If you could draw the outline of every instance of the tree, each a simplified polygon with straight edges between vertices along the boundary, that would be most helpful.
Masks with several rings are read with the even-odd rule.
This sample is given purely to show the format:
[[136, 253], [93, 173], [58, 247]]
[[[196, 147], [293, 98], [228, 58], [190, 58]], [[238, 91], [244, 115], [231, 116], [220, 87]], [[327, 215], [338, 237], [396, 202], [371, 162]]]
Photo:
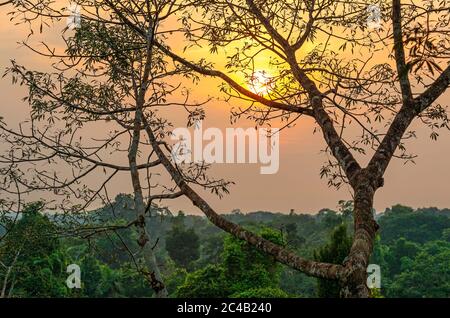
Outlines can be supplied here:
[[[28, 87], [27, 101], [30, 106], [30, 121], [21, 125], [16, 131], [0, 121], [0, 139], [11, 148], [1, 155], [2, 163], [1, 173], [5, 178], [1, 188], [2, 192], [19, 196], [32, 192], [37, 193], [49, 192], [57, 196], [55, 209], [65, 212], [70, 234], [85, 238], [108, 232], [120, 237], [118, 230], [135, 226], [138, 230], [138, 254], [127, 248], [131, 259], [136, 261], [137, 270], [145, 276], [158, 297], [166, 297], [167, 293], [154, 252], [158, 239], [147, 232], [146, 221], [152, 211], [159, 209], [157, 202], [177, 198], [184, 194], [174, 184], [162, 183], [157, 170], [164, 165], [156, 151], [168, 145], [164, 138], [170, 136], [170, 122], [159, 115], [158, 111], [170, 107], [183, 107], [190, 122], [203, 113], [195, 108], [203, 103], [189, 102], [189, 93], [179, 85], [171, 84], [178, 77], [189, 76], [184, 70], [168, 64], [162, 53], [154, 48], [154, 39], [165, 37], [166, 30], [160, 31], [159, 26], [174, 13], [173, 2], [162, 1], [146, 1], [146, 5], [134, 13], [134, 2], [126, 3], [134, 20], [139, 20], [139, 27], [146, 25], [144, 40], [125, 24], [118, 23], [126, 10], [120, 13], [106, 7], [107, 3], [92, 3], [85, 1], [80, 4], [92, 10], [89, 18], [85, 16], [72, 33], [66, 35], [67, 29], [63, 31], [64, 51], [60, 54], [48, 47], [49, 51], [38, 51], [30, 46], [33, 51], [54, 60], [54, 73], [45, 73], [29, 70], [14, 61], [4, 74], [11, 75], [13, 82]], [[108, 194], [108, 184], [123, 172], [128, 173], [133, 192], [134, 216], [130, 222], [119, 225], [103, 224], [97, 220], [89, 220], [89, 215], [84, 214], [93, 203], [111, 204]], [[204, 175], [208, 167], [198, 164], [193, 164], [177, 172], [183, 175], [183, 179], [219, 194], [226, 189], [228, 182], [221, 180], [213, 180]], [[38, 15], [50, 10], [49, 18], [60, 18], [65, 15], [63, 11], [51, 10], [51, 3], [44, 2], [39, 5]], [[35, 9], [28, 4], [18, 4], [12, 15], [22, 12], [33, 14]], [[97, 128], [97, 135], [86, 138], [87, 131], [98, 125], [106, 127], [103, 131]], [[90, 186], [86, 179], [95, 175], [97, 182]], [[173, 96], [177, 92], [184, 96], [184, 100], [180, 102]], [[25, 13], [24, 20], [29, 21]], [[109, 13], [105, 16], [104, 8]]]
[[183, 221], [180, 223], [176, 223], [179, 221], [174, 221], [171, 231], [167, 232], [166, 243], [166, 250], [168, 251], [169, 255], [176, 264], [186, 269], [192, 264], [192, 262], [198, 259], [200, 255], [200, 246], [199, 237], [196, 233], [193, 228], [186, 229]]
[[[327, 262], [337, 264], [342, 264], [350, 251], [352, 239], [347, 233], [347, 228], [346, 224], [341, 224], [334, 229], [330, 238], [330, 242], [315, 252], [315, 259], [322, 262]], [[325, 298], [339, 298], [341, 287], [338, 282], [332, 280], [322, 279], [318, 279], [318, 297]]]
[[[239, 240], [232, 236], [227, 236], [224, 241], [224, 250], [222, 255], [223, 265], [225, 269], [224, 276], [232, 294], [256, 288], [277, 288], [279, 284], [281, 268], [272, 257], [268, 257], [243, 240]], [[280, 233], [266, 227], [259, 230], [259, 233], [263, 238], [280, 245], [284, 245], [284, 239]]]
[[177, 296], [183, 298], [226, 298], [229, 294], [229, 288], [224, 277], [224, 270], [221, 266], [213, 265], [209, 265], [204, 268], [187, 275], [184, 282], [177, 290]]
[[297, 224], [295, 223], [289, 223], [284, 226], [286, 233], [286, 235], [287, 245], [292, 247], [294, 248], [298, 248], [303, 244], [306, 242], [305, 238], [298, 234], [297, 231]]
[[61, 249], [57, 234], [57, 228], [46, 216], [41, 213], [43, 206], [42, 202], [37, 202], [26, 205], [21, 214], [22, 216], [10, 231], [8, 235], [0, 244], [0, 274], [1, 290], [0, 297], [64, 297], [70, 294], [65, 283], [66, 275], [67, 257]]
[[[286, 253], [240, 231], [233, 225], [210, 217], [215, 224], [271, 254], [277, 256], [279, 260], [311, 275], [337, 280], [345, 287], [342, 291], [343, 296], [366, 297], [370, 294], [366, 284], [366, 270], [378, 228], [373, 216], [373, 202], [375, 193], [384, 183], [383, 177], [392, 158], [399, 156], [409, 161], [412, 157], [405, 152], [404, 140], [414, 135], [407, 129], [415, 119], [420, 119], [432, 129], [431, 138], [437, 138], [435, 128], [448, 127], [448, 119], [444, 108], [436, 102], [448, 87], [450, 80], [450, 67], [446, 65], [449, 55], [448, 39], [444, 40], [449, 28], [437, 22], [447, 14], [447, 6], [426, 1], [430, 6], [418, 6], [411, 2], [403, 4], [398, 0], [381, 3], [381, 15], [390, 18], [378, 33], [367, 29], [367, 12], [365, 3], [329, 1], [301, 2], [255, 1], [251, 0], [218, 2], [205, 0], [196, 2], [204, 10], [198, 15], [192, 15], [184, 19], [188, 38], [196, 44], [207, 44], [213, 53], [222, 54], [221, 48], [236, 45], [236, 54], [228, 57], [227, 70], [223, 71], [190, 61], [160, 44], [155, 44], [175, 61], [202, 75], [217, 77], [225, 82], [230, 96], [250, 100], [247, 114], [260, 123], [277, 116], [294, 117], [308, 116], [313, 118], [322, 132], [329, 153], [336, 159], [322, 170], [322, 176], [330, 176], [330, 185], [340, 186], [347, 181], [354, 194], [354, 233], [353, 244], [345, 263], [341, 266], [311, 263], [299, 258], [292, 262], [293, 257], [285, 258]], [[256, 71], [252, 67], [257, 56], [267, 53], [280, 72], [271, 79], [271, 92], [265, 96], [253, 92], [230, 77], [227, 72], [238, 72], [250, 79]], [[362, 139], [349, 142], [342, 134], [349, 120], [362, 127]], [[385, 62], [377, 64], [372, 58], [379, 47], [389, 47], [383, 51], [387, 61], [392, 48], [396, 70]], [[366, 167], [361, 167], [354, 154], [365, 155], [364, 146], [372, 148], [374, 153]], [[363, 60], [344, 58], [347, 48], [353, 52], [369, 52]], [[382, 132], [373, 125], [373, 121], [388, 125], [387, 130]], [[417, 20], [426, 15], [434, 17], [425, 21], [427, 28]], [[203, 203], [198, 205], [208, 215], [212, 214]], [[253, 104], [262, 104], [267, 108], [262, 111]], [[344, 51], [341, 55], [336, 53], [336, 47]], [[192, 202], [198, 202], [196, 196], [191, 195]], [[314, 49], [308, 50], [306, 45], [312, 45]], [[411, 86], [411, 78], [418, 83]], [[302, 49], [308, 52], [299, 54]]]
[[442, 213], [436, 213], [427, 210], [415, 211], [411, 208], [397, 205], [387, 210], [385, 214], [380, 218], [379, 223], [381, 227], [381, 236], [382, 242], [391, 244], [395, 241], [401, 238], [405, 238], [406, 240], [418, 243], [423, 243], [427, 241], [440, 239], [442, 231], [450, 226], [450, 219]]
[[[280, 58], [273, 63], [282, 69], [274, 80], [281, 85], [267, 98], [247, 90], [229, 77], [226, 73], [190, 62], [164, 47], [160, 48], [176, 61], [191, 68], [200, 74], [219, 77], [230, 86], [230, 95], [242, 97], [267, 106], [267, 113], [252, 109], [258, 119], [277, 112], [313, 117], [322, 131], [329, 151], [337, 161], [323, 170], [323, 175], [331, 176], [330, 183], [338, 186], [342, 184], [341, 175], [354, 192], [354, 213], [355, 232], [353, 245], [345, 264], [337, 268], [323, 266], [323, 271], [314, 270], [314, 275], [337, 279], [346, 287], [343, 291], [343, 296], [368, 296], [369, 292], [366, 285], [366, 269], [378, 227], [372, 216], [374, 194], [384, 184], [383, 175], [398, 149], [402, 158], [411, 159], [404, 151], [403, 139], [411, 135], [406, 131], [413, 120], [420, 117], [429, 123], [437, 121], [442, 123], [430, 127], [447, 127], [447, 117], [441, 106], [435, 102], [447, 88], [450, 82], [450, 66], [443, 70], [444, 63], [439, 63], [440, 58], [448, 58], [448, 45], [440, 40], [448, 30], [437, 22], [433, 23], [435, 38], [428, 36], [427, 29], [410, 21], [425, 14], [436, 14], [435, 22], [446, 12], [445, 6], [431, 9], [417, 6], [411, 3], [402, 6], [399, 0], [394, 0], [391, 6], [383, 2], [382, 13], [391, 12], [391, 20], [381, 41], [373, 38], [365, 33], [362, 38], [353, 28], [367, 33], [365, 22], [365, 4], [346, 3], [327, 1], [316, 3], [292, 3], [264, 2], [248, 0], [222, 3], [211, 1], [202, 1], [204, 12], [201, 17], [202, 33], [196, 37], [195, 31], [188, 34], [197, 43], [208, 42], [213, 52], [219, 52], [220, 48], [236, 42], [246, 36], [253, 40], [239, 46], [236, 55], [230, 57], [228, 67], [233, 71], [240, 71], [252, 77], [254, 71], [250, 67], [255, 56], [250, 53], [268, 51]], [[379, 133], [372, 127], [362, 124], [362, 145], [366, 141], [376, 150], [367, 167], [361, 168], [353, 153], [364, 151], [346, 141], [335, 128], [338, 123], [343, 131], [348, 116], [360, 124], [355, 109], [361, 109], [364, 118], [371, 122], [370, 114], [380, 121], [386, 116], [391, 115], [390, 125], [386, 133]], [[336, 57], [332, 45], [344, 49], [348, 46], [362, 50], [367, 47], [372, 51], [380, 42], [394, 48], [396, 71], [384, 63], [375, 65], [363, 76], [364, 69], [370, 60], [358, 62], [343, 62], [343, 57]], [[308, 42], [314, 44], [320, 33], [328, 39], [322, 47], [317, 46], [299, 62], [297, 52]], [[298, 268], [312, 275], [310, 270], [299, 261]], [[413, 77], [420, 83], [412, 88], [409, 77]], [[431, 77], [434, 82], [430, 85], [423, 83], [425, 77]], [[333, 173], [331, 168], [338, 168], [341, 172]], [[366, 46], [363, 42], [363, 37], [370, 41]], [[409, 57], [405, 53], [405, 49], [409, 49]], [[196, 17], [189, 21], [195, 24]], [[434, 130], [430, 136], [436, 137]], [[403, 36], [412, 33], [416, 36]], [[289, 87], [288, 82], [296, 83]]]
[[403, 238], [402, 238], [394, 242], [394, 244], [390, 247], [389, 252], [386, 257], [388, 264], [389, 272], [392, 277], [398, 274], [402, 271], [402, 266], [403, 258], [406, 257], [412, 259], [418, 254], [420, 250], [420, 246]]
[[108, 264], [100, 261], [88, 252], [81, 261], [80, 266], [82, 269], [81, 275], [82, 289], [81, 287], [82, 296], [91, 298], [120, 297], [148, 297], [153, 294], [151, 288], [141, 274], [135, 270], [134, 265], [126, 262], [121, 263], [120, 268], [113, 268]]
[[[405, 257], [402, 262], [402, 272], [394, 278], [392, 283], [388, 289], [387, 296], [392, 297], [427, 298], [431, 297], [446, 298], [450, 292], [450, 247], [448, 243], [444, 242], [435, 241], [426, 244], [423, 250], [414, 257]], [[436, 284], [436, 282], [442, 282], [442, 284]]]
[[[184, 283], [177, 289], [177, 297], [253, 297], [270, 297], [287, 296], [284, 292], [279, 289], [280, 271], [280, 267], [273, 258], [268, 258], [260, 251], [247, 243], [232, 236], [227, 236], [224, 241], [224, 248], [221, 258], [221, 263], [213, 265], [209, 265], [204, 268], [187, 275]], [[260, 229], [261, 236], [269, 240], [279, 244], [283, 244], [283, 239], [280, 233], [274, 231], [268, 228]]]
[[447, 228], [443, 230], [442, 235], [442, 239], [448, 242], [450, 242], [450, 228]]
[[[154, 37], [151, 47], [172, 61], [190, 76], [202, 75], [219, 78], [226, 84], [220, 88], [231, 99], [238, 98], [248, 103], [247, 107], [231, 112], [237, 118], [244, 115], [255, 120], [257, 124], [264, 124], [280, 118], [289, 124], [301, 117], [311, 117], [322, 132], [329, 158], [321, 173], [334, 186], [348, 185], [354, 196], [354, 234], [352, 247], [344, 264], [319, 263], [305, 259], [223, 218], [189, 185], [190, 181], [167, 156], [151, 126], [152, 121], [144, 115], [137, 121], [144, 126], [150, 143], [160, 162], [173, 179], [181, 194], [187, 197], [217, 226], [238, 238], [244, 240], [285, 264], [312, 276], [339, 281], [342, 286], [342, 297], [368, 297], [370, 293], [366, 285], [366, 270], [378, 228], [373, 216], [373, 203], [375, 194], [384, 184], [384, 174], [394, 156], [411, 161], [414, 157], [406, 152], [405, 141], [415, 135], [407, 129], [417, 118], [431, 129], [431, 138], [436, 140], [438, 128], [448, 128], [448, 119], [444, 108], [438, 100], [450, 85], [448, 23], [440, 23], [449, 14], [446, 5], [427, 0], [422, 5], [398, 0], [380, 2], [379, 30], [369, 29], [367, 4], [363, 2], [323, 0], [316, 1], [236, 0], [221, 2], [207, 0], [187, 2], [170, 1], [167, 12], [179, 14], [181, 26], [166, 31], [172, 33], [181, 32], [189, 42], [184, 52], [179, 53], [170, 48], [164, 36]], [[105, 26], [120, 26], [135, 37], [145, 41], [148, 37], [148, 25], [143, 20], [145, 9], [126, 2], [103, 0], [94, 4], [109, 13], [108, 20], [96, 17]], [[254, 68], [256, 58], [261, 56], [270, 61], [276, 70], [263, 93], [253, 91], [240, 81], [235, 80], [228, 74], [241, 74], [246, 82], [252, 82], [256, 72]], [[212, 54], [219, 54], [228, 59], [224, 70], [217, 69], [206, 60], [192, 61], [186, 58], [193, 47], [207, 45]], [[361, 129], [361, 134], [354, 137], [344, 134], [352, 124]], [[227, 57], [222, 48], [236, 46], [235, 54]], [[362, 157], [369, 163], [362, 168], [357, 157]], [[92, 7], [91, 2], [80, 1], [81, 6]], [[381, 55], [385, 57], [381, 63], [377, 62]], [[87, 13], [83, 18], [93, 20]]]

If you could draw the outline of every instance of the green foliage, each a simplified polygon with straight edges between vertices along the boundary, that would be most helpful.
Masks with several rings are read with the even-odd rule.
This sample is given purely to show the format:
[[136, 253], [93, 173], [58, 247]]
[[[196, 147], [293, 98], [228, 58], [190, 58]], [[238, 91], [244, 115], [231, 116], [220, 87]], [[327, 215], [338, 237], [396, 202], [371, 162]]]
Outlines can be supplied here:
[[382, 284], [381, 293], [389, 297], [446, 297], [450, 296], [448, 281], [448, 263], [443, 259], [448, 258], [449, 244], [447, 235], [449, 228], [449, 214], [437, 209], [423, 209], [416, 211], [410, 208], [397, 205], [388, 210], [379, 220], [381, 227], [381, 239], [376, 242], [371, 262], [380, 265], [382, 274]]
[[43, 203], [39, 202], [35, 202], [25, 206], [22, 212], [22, 218], [15, 224], [10, 224], [11, 230], [4, 240], [5, 245], [7, 249], [7, 253], [15, 253], [14, 249], [21, 252], [19, 253], [24, 257], [32, 257], [45, 255], [52, 251], [56, 250], [59, 246], [59, 241], [56, 235], [56, 226], [49, 220], [47, 216], [42, 215], [40, 211], [43, 207]]
[[[210, 265], [205, 268], [192, 273], [188, 274], [184, 283], [177, 291], [178, 297], [224, 297], [232, 295], [237, 295], [244, 291], [268, 288], [277, 289], [279, 285], [280, 273], [280, 266], [274, 260], [243, 241], [229, 235], [224, 239], [224, 249], [221, 257], [223, 262], [218, 265]], [[281, 233], [268, 228], [264, 228], [260, 230], [260, 235], [264, 238], [278, 244], [283, 244], [283, 239]]]
[[447, 228], [443, 230], [442, 233], [442, 239], [448, 242], [450, 242], [450, 228]]
[[222, 231], [222, 233], [216, 233], [209, 235], [205, 236], [202, 240], [201, 251], [201, 258], [197, 262], [197, 266], [201, 267], [210, 264], [215, 264], [221, 262], [221, 256], [223, 252], [223, 242], [225, 235]]
[[304, 237], [299, 234], [298, 235], [297, 224], [295, 223], [289, 223], [283, 228], [286, 232], [286, 237], [287, 245], [295, 249], [299, 248], [307, 241]]
[[[352, 241], [351, 237], [347, 233], [347, 227], [345, 224], [341, 224], [334, 229], [331, 235], [330, 242], [315, 252], [315, 259], [322, 262], [326, 262], [336, 264], [342, 264], [342, 263], [349, 253], [351, 247]], [[340, 291], [340, 287], [337, 282], [323, 279], [318, 279], [318, 287], [317, 291], [318, 297], [329, 298], [335, 298], [339, 297]]]
[[209, 265], [204, 268], [187, 275], [185, 282], [177, 289], [177, 297], [194, 298], [204, 298], [208, 297], [215, 298], [226, 297], [229, 293], [228, 285], [225, 278], [225, 269], [221, 266], [213, 265]]
[[80, 296], [92, 298], [117, 297], [152, 297], [153, 291], [143, 276], [129, 263], [123, 263], [119, 269], [115, 269], [99, 260], [94, 255], [88, 254], [83, 257], [80, 265], [81, 269], [81, 278], [82, 286]]
[[[3, 228], [12, 230], [0, 243], [1, 262], [8, 266], [14, 263], [13, 269], [7, 283], [7, 293], [12, 288], [11, 297], [151, 297], [153, 292], [143, 275], [138, 271], [130, 253], [137, 251], [137, 233], [134, 227], [108, 232], [90, 237], [89, 241], [71, 237], [59, 238], [56, 233], [63, 231], [63, 224], [58, 217], [41, 212], [43, 203], [33, 203], [24, 208], [22, 216], [13, 227], [10, 216], [0, 219]], [[238, 297], [253, 298], [276, 297], [338, 297], [340, 288], [335, 283], [306, 276], [298, 271], [280, 264], [246, 243], [219, 230], [202, 217], [180, 214], [176, 217], [149, 218], [147, 224], [148, 230], [161, 239], [154, 249], [162, 265], [164, 278], [171, 297]], [[450, 211], [432, 208], [417, 210], [402, 206], [394, 206], [377, 218], [382, 229], [376, 240], [370, 263], [381, 266], [381, 289], [372, 290], [372, 297], [449, 297]], [[225, 216], [258, 233], [267, 239], [281, 245], [286, 245], [302, 257], [340, 264], [348, 253], [351, 243], [351, 202], [340, 202], [339, 213], [325, 209], [317, 215], [305, 215], [292, 213], [288, 215], [265, 212]], [[133, 213], [133, 199], [123, 194], [116, 199], [116, 208], [107, 207], [97, 210], [94, 225], [123, 225], [129, 222]], [[69, 290], [65, 284], [67, 264], [80, 264], [82, 288]], [[0, 269], [0, 282], [5, 278], [6, 272], [4, 265]], [[177, 246], [188, 246], [187, 250], [180, 250]], [[186, 256], [183, 260], [177, 258], [177, 254]], [[123, 242], [129, 249], [124, 248]]]
[[415, 297], [419, 298], [428, 297], [437, 297], [446, 298], [450, 296], [450, 243], [441, 241], [434, 241], [426, 244], [421, 252], [415, 257], [405, 259], [402, 265], [402, 272], [396, 276], [387, 292], [387, 297]]
[[114, 284], [111, 278], [112, 278], [114, 272], [115, 271], [111, 269], [102, 265], [100, 261], [94, 257], [90, 255], [86, 255], [83, 260], [80, 266], [82, 269], [82, 275], [81, 280], [84, 286], [82, 286], [84, 295], [91, 297], [104, 297], [112, 293], [112, 289], [114, 288]]
[[238, 292], [234, 294], [231, 295], [230, 298], [289, 298], [289, 295], [281, 289], [277, 288], [265, 287], [267, 288], [255, 288], [247, 290], [242, 292]]
[[404, 263], [404, 257], [412, 259], [417, 255], [420, 250], [420, 246], [415, 243], [407, 241], [405, 238], [401, 238], [394, 242], [394, 243], [390, 248], [385, 258], [389, 265], [389, 270], [391, 275], [396, 275], [401, 272], [402, 266], [402, 260]]
[[390, 244], [396, 240], [403, 237], [407, 240], [422, 244], [428, 241], [440, 239], [443, 230], [450, 227], [450, 218], [447, 216], [432, 212], [427, 210], [415, 211], [411, 208], [399, 205], [396, 205], [386, 211], [385, 215], [379, 220], [381, 238], [383, 243]]
[[193, 228], [186, 229], [184, 222], [184, 214], [180, 214], [174, 219], [171, 231], [167, 232], [166, 243], [166, 249], [173, 261], [179, 266], [183, 268], [188, 268], [193, 262], [199, 258], [200, 254], [200, 246], [199, 237], [196, 233]]
[[[170, 297], [177, 297], [177, 290], [179, 286], [183, 285], [186, 280], [188, 273], [185, 268], [179, 268], [173, 267], [171, 273], [166, 276], [165, 279], [165, 284], [168, 291]], [[172, 267], [175, 264], [172, 262], [168, 262], [168, 265]]]
[[380, 290], [381, 289], [376, 288], [372, 288], [370, 292], [371, 292], [371, 298], [385, 298], [382, 294]]
[[42, 202], [35, 202], [25, 206], [23, 212], [22, 216], [16, 224], [10, 224], [10, 231], [0, 246], [0, 255], [2, 255], [2, 263], [6, 264], [11, 267], [11, 272], [7, 278], [7, 269], [0, 269], [0, 279], [3, 281], [6, 277], [9, 282], [7, 287], [10, 297], [64, 297], [70, 295], [65, 283], [66, 275], [65, 271], [67, 263], [67, 256], [60, 247], [60, 243], [56, 234], [56, 227], [47, 217], [39, 212], [43, 207]]
[[280, 288], [287, 293], [291, 295], [295, 295], [303, 297], [316, 297], [317, 295], [316, 290], [317, 286], [317, 282], [315, 278], [306, 275], [296, 270], [286, 266], [284, 266], [280, 276]]
[[318, 217], [319, 219], [322, 224], [326, 227], [330, 227], [332, 228], [342, 223], [343, 221], [343, 217], [336, 212], [328, 209], [324, 209], [320, 211], [319, 210]]
[[[225, 270], [225, 276], [233, 291], [240, 291], [264, 286], [269, 287], [276, 287], [279, 281], [280, 267], [273, 258], [269, 257], [265, 254], [254, 248], [244, 241], [236, 239], [235, 237], [227, 236], [224, 242], [223, 263]], [[283, 239], [280, 233], [268, 228], [264, 228], [259, 232], [262, 237], [275, 243], [281, 245], [283, 244]]]

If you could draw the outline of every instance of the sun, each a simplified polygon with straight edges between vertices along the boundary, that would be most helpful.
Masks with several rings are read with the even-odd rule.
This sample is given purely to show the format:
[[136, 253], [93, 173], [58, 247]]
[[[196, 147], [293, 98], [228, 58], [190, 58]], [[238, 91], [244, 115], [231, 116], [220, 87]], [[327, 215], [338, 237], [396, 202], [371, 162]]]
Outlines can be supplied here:
[[273, 76], [272, 76], [266, 71], [262, 70], [258, 70], [258, 71], [253, 72], [252, 76], [250, 76], [249, 81], [249, 86], [251, 91], [256, 94], [261, 95], [261, 96], [270, 94], [274, 87], [274, 81]]

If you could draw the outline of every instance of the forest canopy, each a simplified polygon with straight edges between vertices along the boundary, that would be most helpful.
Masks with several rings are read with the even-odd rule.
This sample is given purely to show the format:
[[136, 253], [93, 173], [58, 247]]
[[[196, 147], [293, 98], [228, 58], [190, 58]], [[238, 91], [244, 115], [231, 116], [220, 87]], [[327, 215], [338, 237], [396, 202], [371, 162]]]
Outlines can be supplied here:
[[[87, 239], [59, 236], [67, 230], [67, 226], [59, 221], [57, 215], [46, 213], [41, 203], [34, 203], [27, 206], [21, 218], [6, 239], [0, 243], [1, 260], [0, 281], [4, 282], [2, 297], [152, 297], [153, 292], [143, 276], [135, 272], [132, 254], [138, 247], [135, 241], [138, 234], [135, 228], [117, 230], [117, 233], [102, 233], [91, 236]], [[181, 212], [174, 216], [155, 216], [147, 221], [148, 230], [154, 232], [159, 239], [155, 247], [157, 258], [161, 266], [170, 297], [194, 298], [201, 297], [276, 298], [339, 297], [339, 286], [332, 282], [309, 277], [271, 259], [249, 245], [217, 229], [200, 216], [187, 215]], [[381, 267], [381, 289], [376, 292], [377, 297], [448, 297], [450, 293], [450, 210], [431, 208], [415, 210], [406, 206], [396, 205], [375, 216], [383, 227], [376, 243], [371, 262]], [[286, 245], [302, 255], [338, 263], [343, 261], [352, 237], [351, 217], [341, 211], [323, 210], [316, 214], [283, 214], [263, 211], [246, 214], [228, 214], [226, 217], [259, 233], [264, 237], [279, 244]], [[121, 195], [114, 202], [114, 218], [110, 206], [93, 211], [102, 221], [126, 223], [131, 210], [125, 203], [127, 197], [132, 203], [132, 198]], [[69, 289], [66, 284], [66, 267], [73, 263], [81, 266], [81, 289]], [[178, 245], [184, 258], [181, 262], [170, 243], [191, 240], [189, 245]], [[2, 224], [8, 229], [8, 222]]]

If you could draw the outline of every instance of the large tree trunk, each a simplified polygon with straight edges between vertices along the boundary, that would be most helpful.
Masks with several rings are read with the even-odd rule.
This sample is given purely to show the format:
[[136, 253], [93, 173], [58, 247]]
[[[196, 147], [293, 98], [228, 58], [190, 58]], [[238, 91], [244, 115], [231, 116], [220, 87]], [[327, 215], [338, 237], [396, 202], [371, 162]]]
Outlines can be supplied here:
[[376, 189], [382, 185], [382, 180], [379, 180], [364, 169], [362, 169], [357, 181], [355, 189], [354, 208], [353, 216], [354, 218], [354, 237], [352, 246], [349, 254], [344, 263], [344, 272], [340, 280], [341, 286], [341, 297], [352, 298], [370, 297], [370, 291], [367, 285], [367, 269], [372, 251], [376, 234], [379, 227], [373, 216], [373, 200]]

